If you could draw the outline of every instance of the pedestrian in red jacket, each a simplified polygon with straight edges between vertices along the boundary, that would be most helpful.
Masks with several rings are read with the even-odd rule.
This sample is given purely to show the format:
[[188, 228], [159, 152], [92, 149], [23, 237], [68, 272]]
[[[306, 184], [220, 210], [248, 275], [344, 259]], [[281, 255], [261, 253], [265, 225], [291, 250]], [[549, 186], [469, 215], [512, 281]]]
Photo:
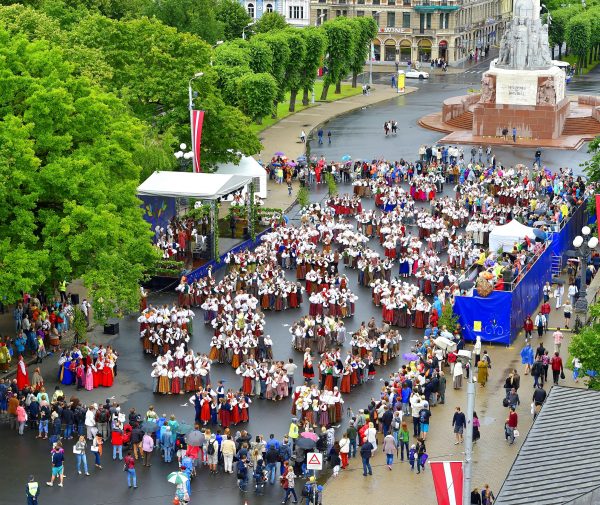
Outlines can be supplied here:
[[559, 385], [558, 384], [559, 377], [564, 378], [564, 374], [562, 358], [560, 356], [558, 352], [555, 352], [553, 357], [551, 358], [550, 363], [552, 371], [553, 377], [553, 381], [555, 385]]
[[119, 460], [123, 460], [122, 450], [123, 446], [123, 431], [120, 424], [117, 424], [111, 433], [111, 441], [113, 448], [113, 460], [117, 460], [117, 455], [119, 456]]
[[527, 339], [531, 338], [533, 329], [534, 329], [534, 324], [532, 320], [530, 315], [529, 314], [525, 320], [523, 327], [524, 330], [526, 335], [526, 339]]

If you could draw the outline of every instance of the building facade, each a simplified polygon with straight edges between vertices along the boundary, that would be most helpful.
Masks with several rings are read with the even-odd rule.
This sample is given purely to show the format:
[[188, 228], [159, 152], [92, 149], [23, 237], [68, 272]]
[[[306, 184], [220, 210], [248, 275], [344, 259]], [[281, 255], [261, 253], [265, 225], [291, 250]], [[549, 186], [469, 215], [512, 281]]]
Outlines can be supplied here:
[[355, 17], [370, 16], [376, 20], [379, 27], [379, 33], [373, 42], [373, 64], [420, 62], [428, 62], [432, 59], [442, 58], [451, 65], [466, 60], [470, 54], [478, 56], [480, 51], [499, 42], [504, 28], [510, 20], [512, 13], [512, 0], [310, 0], [310, 24], [318, 24], [339, 16]]
[[309, 25], [310, 15], [310, 0], [239, 0], [250, 16], [255, 20], [259, 19], [264, 13], [273, 12], [277, 12], [284, 16], [289, 24], [300, 27]]

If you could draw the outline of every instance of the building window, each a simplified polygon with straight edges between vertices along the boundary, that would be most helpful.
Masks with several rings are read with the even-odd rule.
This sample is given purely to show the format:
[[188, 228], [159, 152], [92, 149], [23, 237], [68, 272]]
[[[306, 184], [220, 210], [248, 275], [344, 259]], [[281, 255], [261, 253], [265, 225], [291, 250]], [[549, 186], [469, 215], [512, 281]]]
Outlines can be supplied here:
[[292, 19], [303, 19], [304, 17], [304, 7], [302, 6], [289, 6], [289, 18]]
[[326, 9], [317, 9], [317, 24], [319, 25], [327, 21], [328, 17], [328, 10]]
[[365, 4], [365, 0], [357, 0], [357, 2], [356, 3], [360, 5], [364, 5]]
[[426, 27], [427, 29], [431, 29], [432, 27], [432, 15], [431, 13], [427, 13], [426, 22]]
[[356, 16], [359, 17], [364, 17], [365, 11], [363, 10], [357, 10], [356, 12]]
[[248, 15], [252, 18], [254, 18], [255, 14], [255, 11], [254, 4], [250, 3], [247, 5], [247, 9]]
[[403, 6], [411, 6], [411, 0], [403, 0]]
[[387, 15], [387, 25], [385, 25], [389, 28], [391, 28], [395, 27], [395, 13], [393, 12], [388, 12]]
[[440, 13], [440, 23], [439, 25], [440, 29], [448, 29], [449, 27], [449, 13]]
[[404, 12], [402, 15], [402, 28], [410, 28], [411, 26], [411, 14], [408, 12]]
[[394, 0], [387, 0], [387, 5], [395, 5], [396, 3], [396, 1]]
[[272, 13], [273, 11], [273, 5], [269, 3], [269, 4], [266, 5], [266, 12], [268, 13]]
[[380, 0], [372, 0], [372, 5], [380, 5]]
[[347, 16], [347, 10], [345, 9], [343, 10], [336, 10], [336, 17]]

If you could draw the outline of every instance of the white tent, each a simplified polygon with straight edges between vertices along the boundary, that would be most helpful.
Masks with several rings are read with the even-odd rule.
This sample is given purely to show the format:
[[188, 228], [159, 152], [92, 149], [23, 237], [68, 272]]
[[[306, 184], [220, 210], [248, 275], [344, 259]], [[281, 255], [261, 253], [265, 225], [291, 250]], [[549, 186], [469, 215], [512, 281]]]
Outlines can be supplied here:
[[248, 176], [226, 174], [178, 172], [161, 171], [155, 172], [138, 187], [138, 196], [160, 196], [178, 198], [195, 198], [201, 200], [215, 200], [234, 192], [244, 187], [252, 181], [252, 177]]
[[489, 251], [494, 252], [501, 248], [511, 250], [515, 242], [521, 242], [526, 236], [533, 240], [535, 236], [532, 228], [528, 227], [514, 219], [505, 225], [495, 227], [490, 233], [489, 240]]
[[255, 192], [259, 197], [263, 199], [267, 198], [267, 184], [268, 182], [266, 170], [252, 157], [242, 155], [238, 166], [232, 163], [222, 164], [217, 167], [216, 173], [221, 174], [233, 174], [247, 176], [253, 178], [255, 183]]

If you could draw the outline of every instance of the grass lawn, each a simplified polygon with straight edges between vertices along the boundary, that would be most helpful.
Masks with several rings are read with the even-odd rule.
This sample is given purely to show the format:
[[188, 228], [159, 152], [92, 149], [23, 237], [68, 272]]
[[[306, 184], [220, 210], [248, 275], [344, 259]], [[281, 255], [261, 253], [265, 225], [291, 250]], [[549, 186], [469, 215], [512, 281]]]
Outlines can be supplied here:
[[[581, 68], [583, 76], [584, 75], [588, 73], [600, 63], [600, 61], [598, 60], [594, 60], [588, 63], [588, 65], [582, 69]], [[567, 56], [564, 56], [563, 54], [562, 61], [566, 61], [573, 65], [578, 62], [577, 61], [577, 56], [571, 54]]]
[[[284, 101], [278, 104], [277, 111], [277, 117], [274, 119], [268, 116], [263, 118], [262, 124], [252, 124], [251, 129], [256, 133], [258, 133], [290, 115], [289, 106], [290, 93], [287, 92]], [[335, 86], [330, 86], [326, 102], [332, 102], [344, 98], [360, 94], [362, 93], [362, 87], [358, 86], [353, 89], [349, 83], [342, 83], [340, 94], [334, 94]], [[311, 106], [310, 102], [311, 94], [309, 94], [309, 103], [308, 107], [302, 105], [302, 99], [303, 93], [299, 91], [296, 101], [296, 113]], [[317, 80], [315, 83], [315, 104], [320, 103], [319, 99], [323, 88], [323, 81]]]

